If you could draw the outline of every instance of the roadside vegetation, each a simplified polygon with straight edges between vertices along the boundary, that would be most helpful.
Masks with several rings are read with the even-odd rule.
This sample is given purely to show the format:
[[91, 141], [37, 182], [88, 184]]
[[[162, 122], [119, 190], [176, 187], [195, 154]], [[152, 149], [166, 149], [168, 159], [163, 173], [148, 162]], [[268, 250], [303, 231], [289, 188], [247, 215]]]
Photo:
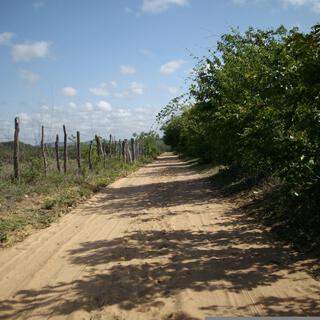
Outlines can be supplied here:
[[283, 27], [273, 30], [256, 30], [251, 28], [243, 34], [235, 30], [222, 36], [215, 49], [199, 60], [193, 72], [192, 83], [187, 94], [172, 100], [158, 115], [158, 120], [163, 126], [165, 143], [184, 155], [191, 156], [226, 167], [219, 175], [223, 178], [238, 177], [238, 181], [249, 181], [252, 187], [260, 186], [259, 190], [255, 187], [254, 199], [250, 206], [245, 206], [252, 212], [259, 213], [259, 219], [272, 226], [288, 239], [311, 250], [318, 246], [320, 238], [320, 25], [314, 25], [308, 33], [302, 33], [297, 29], [287, 30]]
[[[76, 156], [76, 148], [74, 144], [68, 144], [68, 171], [64, 173], [57, 170], [53, 147], [47, 146], [46, 150], [47, 156], [47, 174], [44, 173], [42, 156], [40, 147], [20, 143], [21, 178], [19, 183], [13, 179], [12, 157], [13, 143], [9, 142], [0, 144], [0, 246], [7, 246], [22, 239], [34, 229], [47, 227], [59, 217], [92, 195], [118, 178], [127, 175], [151, 160], [166, 149], [165, 145], [155, 132], [134, 134], [135, 139], [139, 140], [144, 149], [135, 162], [125, 161], [120, 152], [108, 153], [104, 157], [98, 156], [96, 145], [92, 149], [92, 170], [89, 169], [89, 143], [81, 143], [81, 158], [82, 163], [81, 172], [78, 171]], [[63, 147], [59, 147], [61, 156]]]

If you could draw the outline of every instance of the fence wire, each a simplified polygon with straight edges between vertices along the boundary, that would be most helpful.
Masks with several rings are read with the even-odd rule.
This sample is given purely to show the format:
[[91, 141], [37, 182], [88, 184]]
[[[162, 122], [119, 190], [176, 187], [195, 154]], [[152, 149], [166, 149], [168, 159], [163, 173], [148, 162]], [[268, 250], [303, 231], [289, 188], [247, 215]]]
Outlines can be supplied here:
[[[49, 124], [44, 124], [40, 122], [26, 123], [23, 120], [19, 122], [19, 162], [21, 166], [21, 171], [25, 168], [32, 168], [35, 164], [39, 165], [45, 156], [49, 170], [55, 170], [57, 164], [55, 143], [57, 134], [59, 138], [58, 151], [62, 167], [63, 157], [64, 134], [63, 127], [53, 126]], [[82, 155], [84, 161], [88, 162], [88, 157], [90, 142], [91, 142], [95, 153], [99, 152], [97, 144], [101, 143], [102, 158], [115, 156], [127, 162], [132, 162], [134, 159], [134, 154], [139, 154], [139, 141], [132, 142], [131, 139], [119, 139], [107, 131], [106, 127], [100, 127], [90, 128], [80, 131], [80, 139]], [[6, 179], [12, 176], [12, 168], [14, 161], [14, 155], [15, 145], [13, 141], [15, 136], [14, 123], [10, 123], [5, 120], [0, 120], [0, 179]], [[77, 151], [77, 131], [74, 124], [73, 126], [66, 126], [67, 138], [68, 158], [71, 162], [68, 169], [76, 171]], [[42, 130], [43, 126], [43, 148], [41, 148]]]
[[[56, 126], [52, 126], [49, 124], [38, 122], [25, 124], [22, 120], [20, 123], [20, 140], [21, 142], [33, 145], [39, 145], [41, 138], [41, 127], [44, 126], [44, 130], [45, 134], [44, 138], [44, 142], [48, 144], [54, 143], [57, 134], [59, 135], [60, 141], [63, 136], [63, 126], [60, 127]], [[88, 141], [94, 140], [95, 135], [98, 135], [108, 140], [111, 133], [105, 126], [97, 126], [79, 130], [75, 125], [70, 126], [66, 125], [67, 133], [70, 139], [76, 136], [76, 132], [80, 131], [82, 141]], [[13, 141], [14, 137], [14, 124], [9, 122], [5, 120], [0, 120], [0, 142], [9, 142]]]

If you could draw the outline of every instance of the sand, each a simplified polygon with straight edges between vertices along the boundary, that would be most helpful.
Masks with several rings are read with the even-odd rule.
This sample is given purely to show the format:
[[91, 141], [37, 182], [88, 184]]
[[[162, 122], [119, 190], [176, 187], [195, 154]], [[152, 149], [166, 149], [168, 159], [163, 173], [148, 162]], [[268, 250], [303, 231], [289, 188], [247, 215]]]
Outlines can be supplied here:
[[312, 278], [307, 272], [314, 261], [299, 261], [291, 249], [278, 242], [266, 231], [243, 214], [236, 203], [226, 197], [222, 197], [205, 176], [195, 171], [186, 163], [171, 154], [165, 154], [159, 159], [127, 177], [117, 181], [48, 228], [35, 233], [19, 244], [0, 251], [0, 319], [203, 319], [207, 316], [320, 315], [320, 282]]

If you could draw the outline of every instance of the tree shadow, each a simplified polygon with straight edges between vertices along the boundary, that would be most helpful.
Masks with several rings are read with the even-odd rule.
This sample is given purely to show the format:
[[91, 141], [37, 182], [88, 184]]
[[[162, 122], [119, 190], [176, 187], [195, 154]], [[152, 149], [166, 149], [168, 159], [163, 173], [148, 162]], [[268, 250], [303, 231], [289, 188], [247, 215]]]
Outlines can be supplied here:
[[[293, 298], [293, 299], [274, 297], [267, 297], [259, 299], [259, 303], [264, 306], [263, 307], [264, 314], [278, 316], [293, 316], [297, 315], [304, 316], [319, 316], [319, 306], [317, 301], [313, 300], [309, 300], [305, 298]], [[214, 304], [207, 307], [200, 308], [207, 312], [215, 313], [219, 313], [222, 309], [226, 309], [228, 306], [221, 306]], [[254, 303], [243, 306], [238, 306], [237, 311], [241, 314], [250, 314], [250, 311], [255, 307]], [[300, 313], [293, 313], [292, 310], [296, 309], [301, 305], [303, 306]]]
[[[210, 203], [215, 200], [216, 202], [220, 201], [217, 193], [212, 190], [209, 178], [195, 178], [194, 173], [182, 174], [183, 179], [179, 180], [179, 172], [175, 172], [176, 181], [155, 183], [140, 185], [134, 185], [115, 188], [107, 188], [102, 191], [94, 209], [97, 214], [106, 215], [116, 212], [119, 217], [128, 217], [132, 218], [137, 217], [141, 219], [148, 219], [148, 210], [155, 209], [171, 208], [170, 211], [166, 211], [166, 215], [179, 213], [174, 211], [174, 207], [187, 204], [195, 206]], [[82, 211], [87, 215], [92, 215], [92, 209], [90, 205]], [[184, 168], [182, 172], [187, 172]], [[139, 174], [138, 178], [141, 178], [141, 174]], [[167, 174], [172, 175], [172, 172]]]
[[[271, 286], [277, 282], [286, 279], [287, 275], [281, 274], [281, 270], [295, 271], [290, 266], [290, 255], [279, 245], [266, 242], [263, 234], [256, 230], [245, 229], [242, 225], [238, 229], [221, 230], [215, 233], [205, 232], [192, 232], [188, 230], [132, 232], [123, 237], [107, 240], [83, 242], [78, 248], [69, 251], [66, 258], [72, 265], [85, 265], [88, 270], [82, 278], [45, 287], [39, 290], [20, 290], [13, 299], [0, 302], [0, 309], [8, 311], [12, 320], [26, 311], [35, 311], [41, 307], [45, 307], [46, 312], [43, 316], [50, 314], [66, 315], [80, 309], [90, 312], [104, 307], [117, 305], [120, 309], [127, 310], [138, 309], [154, 303], [159, 299], [171, 297], [188, 288], [197, 292], [223, 290], [240, 294], [244, 289], [249, 291], [260, 286]], [[307, 297], [289, 297], [285, 298], [269, 297], [256, 301], [262, 308], [262, 313], [270, 315], [320, 315], [320, 302]], [[240, 311], [250, 312], [250, 304], [248, 304]], [[215, 306], [209, 306], [207, 310], [215, 312]]]
[[238, 168], [226, 168], [221, 170], [212, 176], [210, 180], [213, 186], [218, 192], [220, 196], [228, 199], [238, 197], [242, 195], [247, 193], [254, 188], [256, 188], [264, 184], [267, 178], [266, 174], [249, 174], [241, 172]]
[[[291, 273], [296, 273], [296, 257], [292, 252], [256, 226], [253, 217], [245, 216], [240, 210], [231, 210], [226, 214], [228, 219], [216, 222], [216, 232], [184, 230], [137, 230], [109, 240], [89, 241], [80, 243], [76, 248], [69, 250], [64, 258], [70, 265], [85, 266], [82, 276], [70, 281], [61, 282], [45, 286], [38, 290], [21, 290], [11, 298], [0, 302], [0, 308], [6, 315], [0, 315], [0, 319], [15, 319], [29, 312], [44, 318], [52, 315], [68, 315], [78, 310], [96, 311], [108, 306], [116, 306], [122, 310], [133, 310], [142, 311], [157, 306], [161, 306], [161, 298], [172, 298], [188, 289], [198, 293], [205, 291], [213, 292], [223, 290], [231, 294], [240, 294], [244, 291], [251, 291], [261, 286], [276, 287], [278, 282], [289, 279]], [[157, 183], [106, 189], [95, 207], [97, 214], [116, 214], [121, 224], [121, 218], [138, 217], [147, 221], [156, 217], [148, 214], [148, 209], [180, 206], [184, 204], [199, 206], [225, 200], [225, 195], [219, 194], [219, 185], [213, 191], [210, 179], [197, 177], [191, 174], [189, 178], [163, 183]], [[310, 297], [297, 297], [284, 295], [280, 298], [276, 296], [260, 297], [254, 302], [260, 306], [261, 315], [320, 315], [320, 302]], [[224, 307], [213, 302], [205, 307], [199, 305], [199, 309], [209, 314], [217, 312]], [[238, 308], [239, 313], [252, 314], [252, 300]], [[166, 319], [194, 319], [184, 313], [169, 315]], [[164, 214], [176, 215], [186, 213], [173, 210]], [[84, 214], [92, 214], [92, 209], [88, 208]], [[303, 267], [309, 268], [307, 261]], [[161, 215], [155, 218], [162, 219]]]

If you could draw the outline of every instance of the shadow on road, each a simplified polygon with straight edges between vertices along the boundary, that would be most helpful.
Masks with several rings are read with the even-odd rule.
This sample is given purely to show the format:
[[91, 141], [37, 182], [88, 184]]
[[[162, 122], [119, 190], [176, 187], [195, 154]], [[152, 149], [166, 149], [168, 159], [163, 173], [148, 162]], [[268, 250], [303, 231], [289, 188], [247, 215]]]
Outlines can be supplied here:
[[[257, 229], [249, 218], [236, 211], [229, 211], [230, 220], [221, 221], [217, 232], [181, 230], [155, 230], [131, 232], [122, 237], [106, 240], [82, 242], [80, 246], [68, 252], [67, 260], [73, 265], [84, 265], [89, 271], [86, 276], [71, 282], [56, 283], [38, 290], [21, 290], [14, 298], [0, 302], [0, 310], [12, 310], [10, 319], [21, 316], [22, 312], [36, 310], [41, 307], [46, 307], [46, 313], [40, 316], [49, 316], [53, 311], [55, 315], [67, 315], [79, 309], [89, 311], [98, 310], [105, 306], [117, 305], [124, 310], [137, 309], [155, 304], [160, 298], [171, 297], [185, 289], [190, 289], [198, 292], [205, 291], [214, 291], [224, 289], [231, 293], [239, 293], [245, 290], [251, 290], [262, 285], [270, 286], [281, 280], [285, 280], [294, 270], [291, 266], [294, 258], [280, 243], [275, 242], [262, 231]], [[178, 181], [107, 189], [96, 210], [102, 214], [108, 214], [119, 211], [119, 217], [134, 217], [141, 215], [141, 211], [152, 207], [177, 206], [184, 204], [202, 205], [210, 202], [225, 201], [226, 197], [222, 197], [217, 190], [212, 190], [209, 180], [200, 177], [179, 181], [179, 176], [190, 174], [190, 169], [184, 165], [157, 165], [149, 166], [160, 174], [174, 172]], [[307, 297], [289, 298], [266, 297], [256, 301], [264, 315], [295, 315], [314, 316], [320, 314], [320, 302]], [[219, 311], [220, 306], [212, 300], [212, 305], [201, 309], [210, 314]], [[252, 305], [249, 303], [238, 308], [239, 313], [252, 314]], [[192, 319], [185, 314], [178, 319]], [[148, 219], [147, 213], [139, 218]], [[171, 214], [184, 214], [172, 210]], [[113, 200], [106, 204], [106, 199]], [[283, 274], [283, 270], [290, 271]]]

